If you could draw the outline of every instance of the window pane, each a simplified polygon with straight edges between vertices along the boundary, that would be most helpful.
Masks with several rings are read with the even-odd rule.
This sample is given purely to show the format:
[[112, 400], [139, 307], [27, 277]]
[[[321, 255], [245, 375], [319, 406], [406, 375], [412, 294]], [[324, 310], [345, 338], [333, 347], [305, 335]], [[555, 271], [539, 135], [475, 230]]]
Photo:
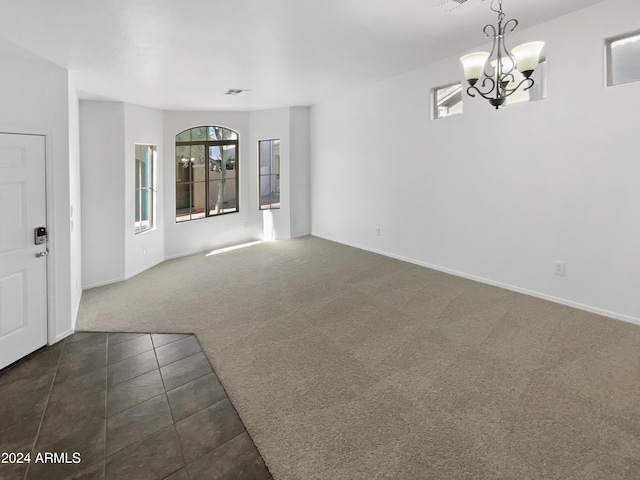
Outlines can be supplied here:
[[149, 189], [141, 190], [141, 204], [142, 208], [141, 211], [141, 216], [140, 221], [149, 223], [151, 220], [151, 210], [150, 208], [152, 200], [152, 191]]
[[235, 145], [223, 145], [222, 157], [224, 161], [224, 168], [230, 175], [235, 177], [234, 172], [235, 174], [236, 149]]
[[280, 180], [279, 175], [271, 175], [271, 204], [272, 208], [280, 208]]
[[272, 156], [271, 173], [279, 175], [280, 171], [280, 140], [274, 140], [272, 146]]
[[226, 129], [222, 129], [222, 135], [224, 140], [235, 140], [239, 139], [237, 133], [232, 131], [233, 130]]
[[189, 148], [191, 148], [191, 158], [193, 159], [194, 165], [205, 165], [205, 145], [193, 145]]
[[221, 127], [208, 127], [208, 136], [210, 140], [237, 140], [237, 134], [231, 130]]
[[459, 82], [455, 84], [435, 89], [433, 94], [434, 98], [434, 118], [438, 119], [455, 115], [461, 115], [463, 110], [462, 97], [462, 86]]
[[233, 212], [237, 210], [236, 199], [237, 199], [236, 190], [236, 184], [235, 179], [228, 179], [225, 183], [223, 202], [224, 213]]
[[640, 81], [640, 32], [616, 39], [607, 41], [608, 53], [608, 84], [609, 86], [627, 83], [631, 82]]
[[[176, 220], [179, 221], [178, 217], [182, 217], [183, 220], [188, 219], [190, 214], [191, 204], [191, 184], [187, 183], [183, 183], [179, 184], [176, 184]], [[186, 218], [183, 217], [186, 215]]]
[[[222, 212], [218, 207], [218, 203], [222, 200], [219, 196], [221, 183], [220, 180], [209, 181], [209, 215], [216, 215]], [[222, 206], [222, 203], [219, 204]]]
[[140, 146], [136, 144], [135, 149], [135, 163], [136, 161], [135, 170], [135, 189], [139, 189], [141, 185], [141, 157]]
[[235, 179], [230, 179], [222, 180], [209, 182], [209, 215], [215, 215], [235, 211], [236, 203], [236, 184]]
[[140, 162], [140, 168], [136, 170], [139, 174], [139, 184], [140, 188], [147, 188], [151, 186], [151, 181], [152, 165], [150, 155], [150, 150], [148, 147], [138, 146], [140, 151], [140, 157], [138, 157]]
[[198, 141], [202, 140], [203, 141], [207, 139], [207, 127], [198, 127], [191, 129], [191, 141]]
[[221, 168], [222, 170], [221, 161], [221, 146], [209, 146], [209, 177], [211, 181], [213, 179], [218, 180], [221, 178]]
[[192, 179], [192, 163], [190, 149], [192, 147], [186, 146], [180, 146], [176, 148], [176, 183], [186, 182], [190, 182]]
[[193, 195], [192, 212], [191, 219], [199, 218], [203, 218], [205, 215], [205, 182], [195, 182], [193, 185]]
[[269, 174], [270, 169], [271, 165], [271, 141], [259, 141], [259, 150], [260, 172], [262, 174]]
[[260, 208], [262, 209], [270, 207], [271, 201], [271, 175], [260, 175]]
[[190, 147], [191, 149], [191, 159], [192, 157], [194, 162], [193, 167], [193, 182], [203, 182], [206, 180], [205, 165], [205, 145], [195, 145]]
[[191, 139], [191, 132], [190, 130], [186, 130], [176, 135], [176, 142], [189, 142]]
[[140, 189], [136, 189], [135, 196], [135, 215], [136, 229], [139, 225], [141, 215], [141, 211], [140, 207], [141, 203], [141, 198], [140, 200], [141, 193]]

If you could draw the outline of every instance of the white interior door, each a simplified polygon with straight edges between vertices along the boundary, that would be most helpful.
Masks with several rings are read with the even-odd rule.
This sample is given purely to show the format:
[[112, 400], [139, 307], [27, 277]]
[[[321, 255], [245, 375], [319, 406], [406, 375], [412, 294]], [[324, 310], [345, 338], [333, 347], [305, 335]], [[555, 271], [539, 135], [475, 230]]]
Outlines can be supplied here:
[[45, 137], [38, 135], [0, 134], [0, 368], [3, 368], [47, 343], [47, 243], [35, 245], [34, 228], [46, 226], [45, 153]]

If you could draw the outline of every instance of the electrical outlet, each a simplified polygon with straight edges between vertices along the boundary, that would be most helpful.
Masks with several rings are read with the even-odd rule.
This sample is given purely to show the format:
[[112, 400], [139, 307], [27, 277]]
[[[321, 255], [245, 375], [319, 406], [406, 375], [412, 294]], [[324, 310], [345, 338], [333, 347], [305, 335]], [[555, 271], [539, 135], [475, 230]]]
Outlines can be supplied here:
[[379, 226], [377, 229], [376, 227], [375, 233], [377, 237], [380, 237], [381, 233], [381, 230]]
[[565, 276], [565, 263], [561, 261], [555, 261], [554, 264], [554, 274], [557, 276]]
[[143, 254], [147, 254], [147, 247], [145, 246], [143, 246], [142, 251]]
[[244, 223], [244, 228], [249, 228], [249, 223], [250, 222], [246, 221]]

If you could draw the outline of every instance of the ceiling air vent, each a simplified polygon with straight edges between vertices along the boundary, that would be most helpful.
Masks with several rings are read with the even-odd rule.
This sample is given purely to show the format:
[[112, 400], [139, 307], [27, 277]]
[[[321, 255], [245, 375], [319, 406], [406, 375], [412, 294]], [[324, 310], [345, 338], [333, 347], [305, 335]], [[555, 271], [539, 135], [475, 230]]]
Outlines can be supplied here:
[[454, 10], [465, 4], [469, 0], [439, 0], [435, 5], [435, 7], [446, 12]]
[[228, 89], [225, 93], [225, 95], [233, 96], [246, 95], [252, 90], [244, 89]]

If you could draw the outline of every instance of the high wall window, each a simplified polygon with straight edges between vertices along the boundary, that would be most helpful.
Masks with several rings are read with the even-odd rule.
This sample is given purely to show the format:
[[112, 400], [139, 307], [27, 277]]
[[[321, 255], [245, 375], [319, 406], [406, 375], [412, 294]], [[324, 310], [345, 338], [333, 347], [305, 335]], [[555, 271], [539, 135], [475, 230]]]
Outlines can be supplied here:
[[155, 170], [155, 157], [156, 147], [151, 145], [135, 145], [135, 233], [138, 234], [155, 228], [155, 205], [156, 201]]
[[455, 115], [460, 115], [463, 113], [462, 92], [462, 86], [460, 82], [453, 84], [433, 89], [432, 96], [433, 106], [434, 110], [433, 114], [435, 119], [447, 117]]
[[217, 126], [202, 126], [186, 130], [176, 135], [176, 157], [175, 170], [176, 192], [176, 222], [180, 222], [231, 213], [239, 211], [238, 193], [239, 189], [238, 160], [238, 134], [231, 130]]
[[612, 86], [627, 83], [640, 81], [640, 31], [635, 33], [613, 38], [606, 41], [607, 64], [607, 82], [608, 86]]
[[258, 142], [259, 164], [259, 191], [260, 204], [259, 206], [261, 210], [280, 208], [280, 139], [264, 140]]

